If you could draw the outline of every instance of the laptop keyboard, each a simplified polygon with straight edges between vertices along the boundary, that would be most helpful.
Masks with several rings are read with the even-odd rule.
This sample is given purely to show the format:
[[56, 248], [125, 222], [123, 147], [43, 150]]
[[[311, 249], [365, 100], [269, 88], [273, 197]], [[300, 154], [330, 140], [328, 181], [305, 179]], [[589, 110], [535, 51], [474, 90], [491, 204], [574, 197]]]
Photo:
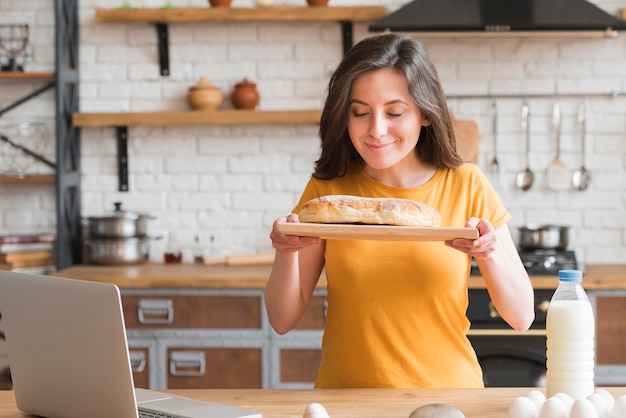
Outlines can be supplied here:
[[141, 408], [138, 408], [138, 417], [141, 418], [185, 418], [184, 416], [167, 413], [149, 410]]

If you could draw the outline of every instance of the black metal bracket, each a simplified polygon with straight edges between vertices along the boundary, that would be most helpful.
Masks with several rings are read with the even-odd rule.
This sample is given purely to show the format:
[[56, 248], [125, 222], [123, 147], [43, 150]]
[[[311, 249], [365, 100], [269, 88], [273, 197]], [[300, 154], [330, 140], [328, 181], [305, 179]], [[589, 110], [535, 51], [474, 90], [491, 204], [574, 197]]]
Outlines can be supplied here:
[[341, 21], [342, 37], [343, 47], [343, 51], [344, 55], [350, 50], [353, 45], [353, 23], [350, 21]]
[[127, 143], [128, 139], [128, 127], [116, 127], [117, 135], [117, 146], [118, 168], [119, 187], [118, 190], [126, 192], [129, 191], [128, 178], [128, 147]]
[[161, 76], [170, 76], [169, 61], [169, 44], [168, 25], [165, 23], [155, 23], [156, 28], [157, 32], [158, 46], [159, 57], [160, 71]]
[[55, 87], [55, 82], [53, 81], [38, 89], [26, 96], [20, 99], [6, 107], [0, 110], [0, 116], [16, 107], [37, 96], [42, 93]]

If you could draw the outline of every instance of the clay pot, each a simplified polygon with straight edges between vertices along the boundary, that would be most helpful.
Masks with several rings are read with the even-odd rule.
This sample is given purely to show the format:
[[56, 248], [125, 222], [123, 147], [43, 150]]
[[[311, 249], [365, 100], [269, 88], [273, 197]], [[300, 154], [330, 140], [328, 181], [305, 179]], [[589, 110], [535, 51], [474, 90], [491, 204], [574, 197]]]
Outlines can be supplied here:
[[306, 0], [308, 5], [311, 6], [316, 7], [320, 7], [327, 6], [329, 2], [329, 0]]
[[211, 7], [230, 7], [232, 0], [209, 0], [209, 3]]
[[192, 109], [205, 111], [208, 110], [215, 110], [220, 106], [223, 101], [223, 95], [220, 89], [216, 86], [212, 84], [203, 76], [198, 83], [189, 89], [187, 99]]
[[256, 88], [256, 84], [251, 82], [245, 77], [244, 80], [236, 84], [234, 89], [231, 95], [231, 99], [234, 107], [241, 110], [254, 110], [260, 101], [260, 96]]

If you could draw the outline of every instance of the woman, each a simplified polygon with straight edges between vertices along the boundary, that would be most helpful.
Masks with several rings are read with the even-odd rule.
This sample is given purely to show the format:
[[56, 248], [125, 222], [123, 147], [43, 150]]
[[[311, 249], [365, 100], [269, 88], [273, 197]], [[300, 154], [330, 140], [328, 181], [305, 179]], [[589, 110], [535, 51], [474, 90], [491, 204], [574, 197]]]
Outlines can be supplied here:
[[322, 346], [322, 357], [316, 384], [317, 388], [361, 387], [483, 387], [482, 373], [474, 351], [466, 335], [470, 324], [465, 314], [468, 304], [467, 284], [472, 256], [476, 259], [494, 304], [501, 316], [517, 331], [527, 330], [534, 318], [532, 287], [507, 227], [510, 216], [486, 178], [476, 165], [464, 163], [457, 153], [451, 118], [437, 74], [422, 45], [411, 37], [387, 34], [363, 39], [348, 52], [331, 78], [320, 126], [322, 151], [314, 172], [292, 214], [278, 218], [276, 222], [298, 222], [297, 212], [305, 201], [324, 195], [344, 194], [371, 197], [391, 197], [417, 200], [429, 204], [441, 213], [442, 225], [476, 227], [480, 236], [475, 240], [457, 239], [444, 242], [411, 242], [324, 240], [314, 237], [287, 236], [278, 231], [275, 223], [270, 236], [277, 255], [265, 292], [265, 302], [271, 326], [281, 335], [294, 327], [308, 306], [322, 269], [326, 268], [328, 307]]

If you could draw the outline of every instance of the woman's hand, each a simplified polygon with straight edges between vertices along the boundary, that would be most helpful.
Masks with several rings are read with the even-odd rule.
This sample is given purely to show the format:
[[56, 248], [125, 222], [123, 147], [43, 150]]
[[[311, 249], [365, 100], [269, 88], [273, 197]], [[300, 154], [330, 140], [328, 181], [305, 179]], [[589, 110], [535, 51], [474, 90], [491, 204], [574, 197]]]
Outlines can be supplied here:
[[321, 242], [321, 238], [317, 237], [287, 235], [279, 231], [276, 225], [281, 222], [287, 222], [298, 223], [299, 221], [298, 215], [294, 214], [291, 214], [287, 216], [280, 217], [274, 221], [273, 227], [270, 236], [273, 248], [282, 254], [290, 254], [298, 251], [301, 249]]
[[465, 227], [477, 228], [480, 237], [474, 240], [464, 239], [457, 239], [444, 241], [446, 245], [468, 254], [477, 258], [488, 258], [495, 251], [497, 238], [496, 236], [495, 229], [489, 221], [472, 217], [467, 222]]

